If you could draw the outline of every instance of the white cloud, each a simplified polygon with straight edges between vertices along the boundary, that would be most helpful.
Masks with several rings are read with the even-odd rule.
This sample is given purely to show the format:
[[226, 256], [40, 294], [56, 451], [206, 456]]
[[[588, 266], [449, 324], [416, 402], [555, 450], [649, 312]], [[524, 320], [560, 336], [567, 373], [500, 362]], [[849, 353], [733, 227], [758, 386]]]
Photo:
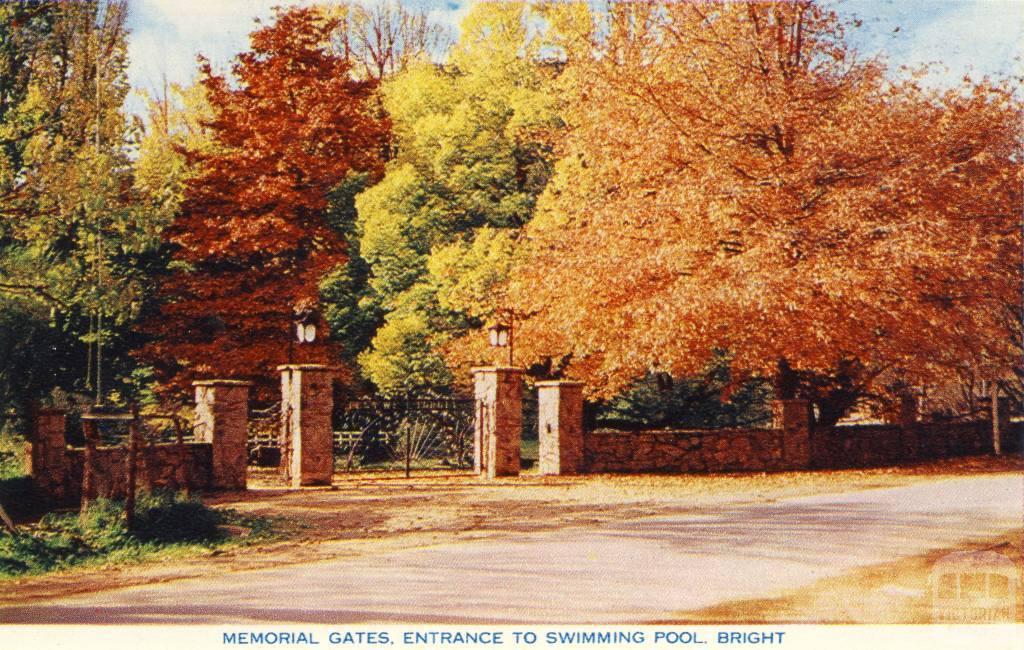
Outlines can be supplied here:
[[[161, 88], [164, 78], [170, 83], [188, 84], [196, 74], [196, 55], [201, 53], [209, 59], [216, 70], [226, 70], [234, 56], [247, 48], [249, 34], [254, 26], [254, 19], [268, 20], [273, 14], [273, 7], [310, 6], [316, 0], [131, 0], [129, 24], [132, 31], [129, 44], [130, 67], [129, 80], [134, 88], [148, 90]], [[422, 2], [418, 4], [426, 8], [431, 19], [452, 26], [456, 35], [459, 22], [468, 10], [468, 2]], [[142, 102], [137, 98], [130, 98], [127, 111], [137, 113], [142, 112]], [[377, 0], [357, 0], [370, 5]]]
[[[916, 65], [939, 61], [949, 71], [931, 76], [934, 83], [956, 83], [970, 68], [981, 74], [1022, 70], [1012, 60], [1022, 55], [1024, 40], [1024, 0], [824, 0], [843, 13], [855, 13], [865, 19], [865, 29], [851, 38], [865, 54], [884, 53], [893, 65]], [[189, 83], [196, 73], [196, 54], [203, 53], [220, 70], [225, 70], [235, 54], [246, 49], [254, 18], [269, 19], [275, 6], [311, 5], [314, 0], [132, 0], [129, 23], [132, 31], [129, 49], [131, 65], [128, 76], [134, 88], [159, 89], [165, 76], [169, 82]], [[457, 36], [459, 24], [469, 9], [470, 1], [410, 0], [408, 4], [426, 9], [432, 20], [451, 26]], [[128, 110], [138, 113], [142, 103], [132, 98]]]
[[259, 0], [221, 0], [217, 1], [205, 0], [137, 0], [136, 5], [143, 5], [168, 18], [181, 17], [199, 18], [203, 20], [236, 19], [239, 15], [251, 17], [265, 12], [275, 3], [271, 1]]
[[[246, 49], [255, 18], [265, 20], [271, 17], [275, 6], [313, 5], [312, 0], [133, 0], [128, 24], [132, 31], [129, 44], [129, 80], [134, 88], [144, 90], [158, 89], [166, 78], [168, 82], [186, 84], [193, 79], [197, 71], [196, 56], [201, 53], [208, 58], [217, 70], [225, 70], [235, 55]], [[131, 99], [128, 108], [129, 112], [140, 112], [142, 103], [135, 99]]]
[[1021, 56], [1024, 39], [1024, 2], [1020, 0], [849, 0], [826, 0], [841, 13], [852, 13], [864, 20], [864, 27], [850, 34], [851, 41], [866, 55], [882, 54], [894, 66], [908, 65], [914, 67], [927, 64], [938, 64], [938, 69], [928, 78], [933, 84], [956, 85], [969, 70], [976, 76], [1008, 72], [1021, 69], [1013, 63], [1014, 58]]
[[465, 2], [457, 9], [435, 9], [428, 12], [428, 18], [432, 21], [437, 23], [446, 25], [451, 28], [454, 35], [458, 35], [461, 22], [469, 11], [471, 4], [470, 2]]
[[948, 79], [954, 82], [970, 71], [982, 74], [1008, 73], [1014, 69], [1014, 59], [1021, 56], [1024, 42], [1024, 2], [988, 1], [959, 4], [936, 20], [911, 33], [905, 56], [909, 62], [924, 63], [936, 62], [949, 70]]

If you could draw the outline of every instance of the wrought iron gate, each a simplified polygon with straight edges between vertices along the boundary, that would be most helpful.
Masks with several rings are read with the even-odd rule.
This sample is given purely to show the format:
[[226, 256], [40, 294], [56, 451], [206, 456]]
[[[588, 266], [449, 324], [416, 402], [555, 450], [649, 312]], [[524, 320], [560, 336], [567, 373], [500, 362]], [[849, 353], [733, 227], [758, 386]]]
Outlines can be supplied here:
[[[414, 470], [472, 469], [474, 453], [474, 417], [475, 401], [471, 398], [410, 398], [365, 398], [336, 403], [332, 415], [333, 442], [335, 471]], [[288, 452], [281, 445], [281, 402], [263, 402], [250, 404], [248, 427], [249, 464], [267, 467], [278, 467]], [[522, 433], [524, 469], [532, 466], [537, 461], [537, 404], [535, 391], [524, 391]]]
[[473, 447], [473, 400], [452, 398], [399, 398], [395, 399], [363, 399], [350, 401], [336, 406], [334, 416], [334, 444], [337, 471], [404, 469], [407, 473], [413, 469], [463, 469], [472, 467]]

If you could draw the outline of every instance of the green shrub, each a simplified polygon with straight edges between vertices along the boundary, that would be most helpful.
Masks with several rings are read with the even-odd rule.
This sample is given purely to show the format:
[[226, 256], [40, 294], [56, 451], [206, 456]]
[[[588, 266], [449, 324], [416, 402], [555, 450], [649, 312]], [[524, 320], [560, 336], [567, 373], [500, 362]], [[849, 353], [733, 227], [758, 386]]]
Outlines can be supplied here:
[[167, 492], [158, 492], [152, 494], [140, 493], [136, 502], [134, 526], [129, 530], [124, 519], [124, 502], [99, 498], [91, 504], [84, 516], [73, 513], [50, 513], [42, 517], [38, 523], [15, 534], [0, 532], [0, 575], [14, 575], [43, 572], [66, 567], [92, 560], [125, 561], [164, 549], [197, 544], [208, 547], [230, 541], [219, 526], [228, 523], [247, 527], [252, 531], [246, 541], [265, 539], [273, 534], [271, 522], [263, 518], [245, 517], [233, 511], [220, 511], [209, 508], [196, 498]]
[[0, 480], [4, 480], [24, 476], [25, 472], [24, 462], [25, 442], [23, 438], [14, 432], [0, 428]]
[[0, 501], [9, 515], [15, 518], [22, 518], [34, 513], [44, 511], [47, 504], [45, 499], [40, 499], [33, 489], [31, 478], [25, 475], [0, 479]]
[[617, 429], [704, 428], [763, 426], [770, 420], [769, 402], [772, 396], [772, 386], [762, 379], [750, 379], [739, 384], [731, 392], [728, 400], [721, 399], [732, 384], [732, 372], [726, 356], [720, 353], [708, 364], [703, 373], [688, 377], [671, 377], [662, 373], [651, 373], [639, 379], [626, 391], [602, 404], [591, 407], [597, 426]]
[[223, 535], [217, 527], [224, 522], [222, 514], [207, 507], [198, 498], [187, 498], [167, 492], [159, 492], [140, 497], [136, 505], [136, 519], [133, 533], [138, 539], [166, 544], [177, 542], [191, 542], [216, 540]]
[[0, 537], [0, 573], [11, 575], [46, 570], [53, 568], [57, 561], [57, 556], [48, 543], [46, 539], [24, 534], [13, 535], [5, 532]]
[[104, 499], [99, 499], [91, 503], [84, 516], [79, 516], [72, 514], [56, 515], [47, 515], [44, 521], [56, 531], [79, 537], [91, 549], [97, 553], [107, 552], [123, 548], [135, 543], [124, 522], [124, 507], [123, 502]]

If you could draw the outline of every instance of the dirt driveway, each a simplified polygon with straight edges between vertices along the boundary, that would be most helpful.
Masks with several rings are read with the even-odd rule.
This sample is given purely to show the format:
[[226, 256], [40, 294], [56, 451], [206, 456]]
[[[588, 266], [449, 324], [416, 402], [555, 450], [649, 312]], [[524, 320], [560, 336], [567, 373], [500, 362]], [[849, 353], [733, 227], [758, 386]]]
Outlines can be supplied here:
[[[827, 620], [921, 620], [912, 602], [897, 613], [851, 611], [848, 597], [840, 613], [809, 594], [836, 592], [835, 580], [867, 581], [864, 590], [878, 588], [869, 571], [901, 563], [904, 570], [921, 573], [920, 558], [963, 544], [1014, 543], [1021, 519], [1021, 459], [969, 459], [901, 469], [759, 475], [548, 478], [532, 476], [486, 482], [465, 474], [406, 478], [383, 475], [340, 477], [332, 489], [285, 491], [266, 483], [243, 495], [221, 495], [215, 502], [241, 510], [289, 519], [294, 532], [290, 541], [157, 565], [81, 570], [55, 576], [8, 581], [0, 602], [10, 605], [38, 602], [39, 607], [0, 610], [0, 620], [50, 621], [106, 603], [111, 617], [124, 597], [178, 598], [191, 585], [209, 597], [237, 603], [239, 586], [249, 594], [256, 579], [260, 585], [310, 583], [335, 570], [331, 593], [352, 593], [364, 606], [375, 580], [390, 566], [425, 579], [431, 567], [448, 567], [436, 576], [443, 586], [445, 571], [487, 567], [488, 557], [505, 555], [538, 566], [571, 566], [575, 558], [594, 572], [625, 559], [625, 571], [644, 576], [643, 566], [653, 567], [648, 583], [668, 564], [691, 577], [701, 575], [717, 548], [732, 549], [717, 557], [723, 576], [736, 569], [727, 560], [747, 553], [742, 549], [771, 538], [785, 547], [787, 535], [803, 535], [825, 548], [805, 547], [807, 560], [828, 568], [824, 572], [777, 565], [752, 583], [755, 589], [721, 588], [714, 598], [677, 598], [678, 606], [639, 611], [628, 597], [616, 605], [593, 620]], [[66, 595], [175, 580], [155, 591], [120, 590], [68, 602]], [[908, 589], [892, 576], [883, 586], [907, 601], [921, 600], [920, 589]], [[838, 542], [868, 550], [838, 563], [827, 559]], [[345, 620], [386, 620], [387, 604], [360, 611]], [[257, 601], [246, 611], [227, 609], [219, 620], [245, 619], [266, 608]], [[517, 620], [490, 609], [464, 615], [467, 620]], [[330, 616], [355, 611], [354, 603], [339, 602]], [[295, 596], [267, 594], [266, 602], [293, 602]], [[875, 535], [895, 537], [871, 552]], [[985, 510], [993, 494], [999, 495], [997, 512]], [[979, 499], [958, 505], [956, 499], [974, 493]], [[904, 513], [899, 504], [916, 502], [920, 505]], [[459, 550], [442, 558], [434, 554], [445, 548]], [[165, 620], [182, 620], [161, 607]], [[527, 587], [536, 583], [535, 575], [523, 578]], [[466, 587], [486, 589], [488, 583], [470, 583]], [[664, 555], [667, 542], [678, 555]], [[913, 525], [894, 525], [908, 516]], [[415, 612], [409, 602], [399, 611]], [[769, 585], [765, 576], [780, 578]], [[552, 620], [541, 615], [528, 620]], [[446, 608], [445, 617], [458, 617]]]

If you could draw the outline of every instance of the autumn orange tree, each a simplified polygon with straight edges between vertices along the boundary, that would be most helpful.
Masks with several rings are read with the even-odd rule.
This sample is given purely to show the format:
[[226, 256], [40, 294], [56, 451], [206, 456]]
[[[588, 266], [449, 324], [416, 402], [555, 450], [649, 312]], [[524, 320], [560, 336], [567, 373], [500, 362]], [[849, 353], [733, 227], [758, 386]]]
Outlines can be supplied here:
[[[251, 50], [238, 56], [233, 68], [234, 80], [213, 73], [209, 64], [201, 61], [201, 80], [216, 118], [209, 124], [216, 146], [186, 152], [190, 165], [198, 166], [202, 173], [186, 181], [180, 215], [165, 233], [173, 252], [172, 272], [162, 283], [160, 308], [146, 322], [153, 339], [141, 352], [163, 381], [184, 389], [194, 377], [246, 377], [272, 385], [275, 365], [288, 362], [294, 312], [316, 306], [318, 281], [324, 273], [345, 260], [342, 240], [324, 219], [328, 193], [350, 173], [378, 171], [387, 131], [385, 123], [369, 101], [373, 86], [352, 79], [347, 62], [329, 51], [329, 38], [336, 24], [315, 10], [295, 9], [277, 13], [274, 22], [251, 33]], [[323, 363], [334, 358], [331, 345], [295, 346], [290, 360]]]
[[762, 3], [616, 3], [600, 15], [581, 5], [553, 4], [547, 18], [567, 63], [560, 79], [569, 131], [555, 175], [541, 199], [504, 305], [527, 317], [517, 324], [517, 349], [530, 361], [554, 358], [556, 371], [587, 380], [592, 396], [610, 396], [648, 371], [682, 374], [699, 370], [716, 352], [729, 351], [736, 372], [776, 377], [780, 397], [806, 396], [815, 401], [824, 424], [836, 421], [883, 373], [911, 384], [969, 365], [1005, 371], [1019, 358], [1020, 236], [1022, 111], [1007, 85], [988, 80], [938, 92], [890, 76], [880, 62], [859, 60], [844, 39], [844, 26], [835, 14], [810, 1]]

